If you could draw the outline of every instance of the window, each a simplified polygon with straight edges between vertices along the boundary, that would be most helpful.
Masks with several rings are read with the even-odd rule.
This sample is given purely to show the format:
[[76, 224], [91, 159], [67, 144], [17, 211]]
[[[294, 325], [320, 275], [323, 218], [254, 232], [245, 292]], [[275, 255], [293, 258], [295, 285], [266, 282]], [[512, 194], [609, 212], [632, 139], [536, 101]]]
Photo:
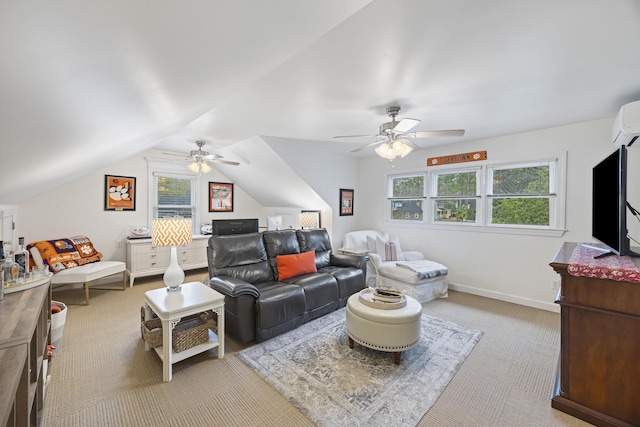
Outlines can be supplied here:
[[434, 222], [443, 222], [476, 223], [477, 211], [477, 199], [480, 197], [479, 192], [479, 178], [478, 180], [479, 169], [472, 170], [450, 171], [432, 173], [432, 181], [433, 185], [432, 192], [433, 209], [431, 211], [431, 217]]
[[148, 225], [154, 219], [175, 217], [192, 219], [192, 226], [195, 231], [199, 220], [199, 215], [197, 207], [199, 179], [198, 175], [190, 173], [182, 163], [170, 162], [148, 158], [149, 172], [148, 180], [149, 184], [149, 211]]
[[555, 190], [555, 161], [550, 161], [524, 165], [488, 167], [488, 187], [487, 191], [489, 219], [489, 224], [501, 224], [535, 226], [553, 226], [553, 214], [556, 195]]
[[476, 167], [463, 166], [456, 169], [449, 165], [446, 169], [435, 167], [424, 172], [405, 174], [388, 175], [387, 195], [390, 205], [387, 220], [426, 226], [440, 227], [447, 226], [472, 226], [476, 230], [509, 233], [560, 236], [564, 233], [565, 202], [564, 197], [566, 154], [561, 154], [557, 158], [514, 163], [488, 164]]
[[420, 174], [392, 176], [389, 181], [388, 197], [390, 204], [391, 218], [397, 220], [418, 221], [422, 221], [424, 217], [425, 187], [425, 173]]
[[196, 206], [195, 189], [195, 179], [192, 177], [156, 172], [154, 175], [154, 193], [156, 201], [153, 212], [153, 218], [170, 218], [174, 217], [195, 219]]

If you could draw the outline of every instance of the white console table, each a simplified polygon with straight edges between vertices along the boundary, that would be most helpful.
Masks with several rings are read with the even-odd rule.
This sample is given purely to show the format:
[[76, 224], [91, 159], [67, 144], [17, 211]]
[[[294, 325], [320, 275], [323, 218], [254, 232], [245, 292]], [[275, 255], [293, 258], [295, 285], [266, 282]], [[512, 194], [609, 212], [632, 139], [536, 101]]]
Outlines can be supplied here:
[[[130, 239], [126, 240], [127, 253], [127, 273], [129, 277], [129, 284], [131, 288], [136, 277], [141, 277], [164, 274], [170, 262], [170, 247], [166, 246], [153, 246], [151, 238], [145, 238], [143, 239]], [[183, 270], [189, 270], [207, 267], [207, 255], [206, 250], [209, 236], [201, 235], [194, 235], [192, 242], [186, 245], [178, 246], [178, 262]]]

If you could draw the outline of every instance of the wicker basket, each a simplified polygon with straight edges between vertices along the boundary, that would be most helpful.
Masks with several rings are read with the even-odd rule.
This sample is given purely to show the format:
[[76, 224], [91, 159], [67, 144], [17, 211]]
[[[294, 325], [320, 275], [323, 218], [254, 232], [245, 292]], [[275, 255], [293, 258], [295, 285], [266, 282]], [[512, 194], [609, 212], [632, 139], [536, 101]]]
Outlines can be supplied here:
[[[174, 328], [172, 332], [172, 347], [174, 352], [180, 352], [208, 341], [208, 329], [207, 317], [200, 315], [194, 315], [186, 318], [179, 322]], [[142, 322], [141, 326], [143, 338], [148, 345], [153, 348], [163, 345], [162, 324], [159, 318], [154, 319]]]

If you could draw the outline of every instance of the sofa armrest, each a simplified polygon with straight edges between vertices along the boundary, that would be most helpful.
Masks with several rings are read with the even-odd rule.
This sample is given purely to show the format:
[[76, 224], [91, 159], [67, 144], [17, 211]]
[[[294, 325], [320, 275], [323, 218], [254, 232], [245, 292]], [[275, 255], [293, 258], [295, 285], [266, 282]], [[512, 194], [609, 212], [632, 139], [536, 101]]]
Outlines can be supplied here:
[[370, 262], [371, 260], [371, 265], [374, 267], [378, 267], [381, 265], [382, 261], [381, 256], [374, 252], [370, 252], [368, 255]]
[[259, 298], [260, 293], [254, 285], [243, 280], [228, 276], [218, 276], [209, 278], [208, 283], [210, 287], [226, 296], [233, 297], [237, 297], [241, 295], [250, 295], [256, 298]]
[[345, 267], [351, 267], [358, 268], [364, 270], [366, 269], [366, 265], [368, 261], [368, 255], [342, 254], [336, 254], [332, 253], [330, 257], [330, 264], [334, 266]]

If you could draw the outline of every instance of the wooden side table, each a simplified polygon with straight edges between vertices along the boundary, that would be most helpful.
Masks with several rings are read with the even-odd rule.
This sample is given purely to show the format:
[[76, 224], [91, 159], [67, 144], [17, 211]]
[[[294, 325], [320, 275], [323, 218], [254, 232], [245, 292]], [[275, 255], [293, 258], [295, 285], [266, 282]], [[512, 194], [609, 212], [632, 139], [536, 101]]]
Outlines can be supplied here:
[[[208, 350], [217, 347], [219, 360], [224, 357], [224, 296], [203, 283], [197, 282], [183, 283], [181, 291], [177, 292], [167, 292], [167, 288], [161, 288], [145, 292], [145, 320], [150, 320], [154, 311], [162, 323], [163, 333], [163, 345], [154, 349], [163, 362], [163, 382], [169, 382], [172, 378], [172, 364]], [[211, 310], [217, 314], [217, 334], [209, 330], [209, 341], [178, 353], [172, 351], [172, 330], [183, 317], [203, 312]], [[148, 352], [151, 348], [145, 343], [145, 348]]]

